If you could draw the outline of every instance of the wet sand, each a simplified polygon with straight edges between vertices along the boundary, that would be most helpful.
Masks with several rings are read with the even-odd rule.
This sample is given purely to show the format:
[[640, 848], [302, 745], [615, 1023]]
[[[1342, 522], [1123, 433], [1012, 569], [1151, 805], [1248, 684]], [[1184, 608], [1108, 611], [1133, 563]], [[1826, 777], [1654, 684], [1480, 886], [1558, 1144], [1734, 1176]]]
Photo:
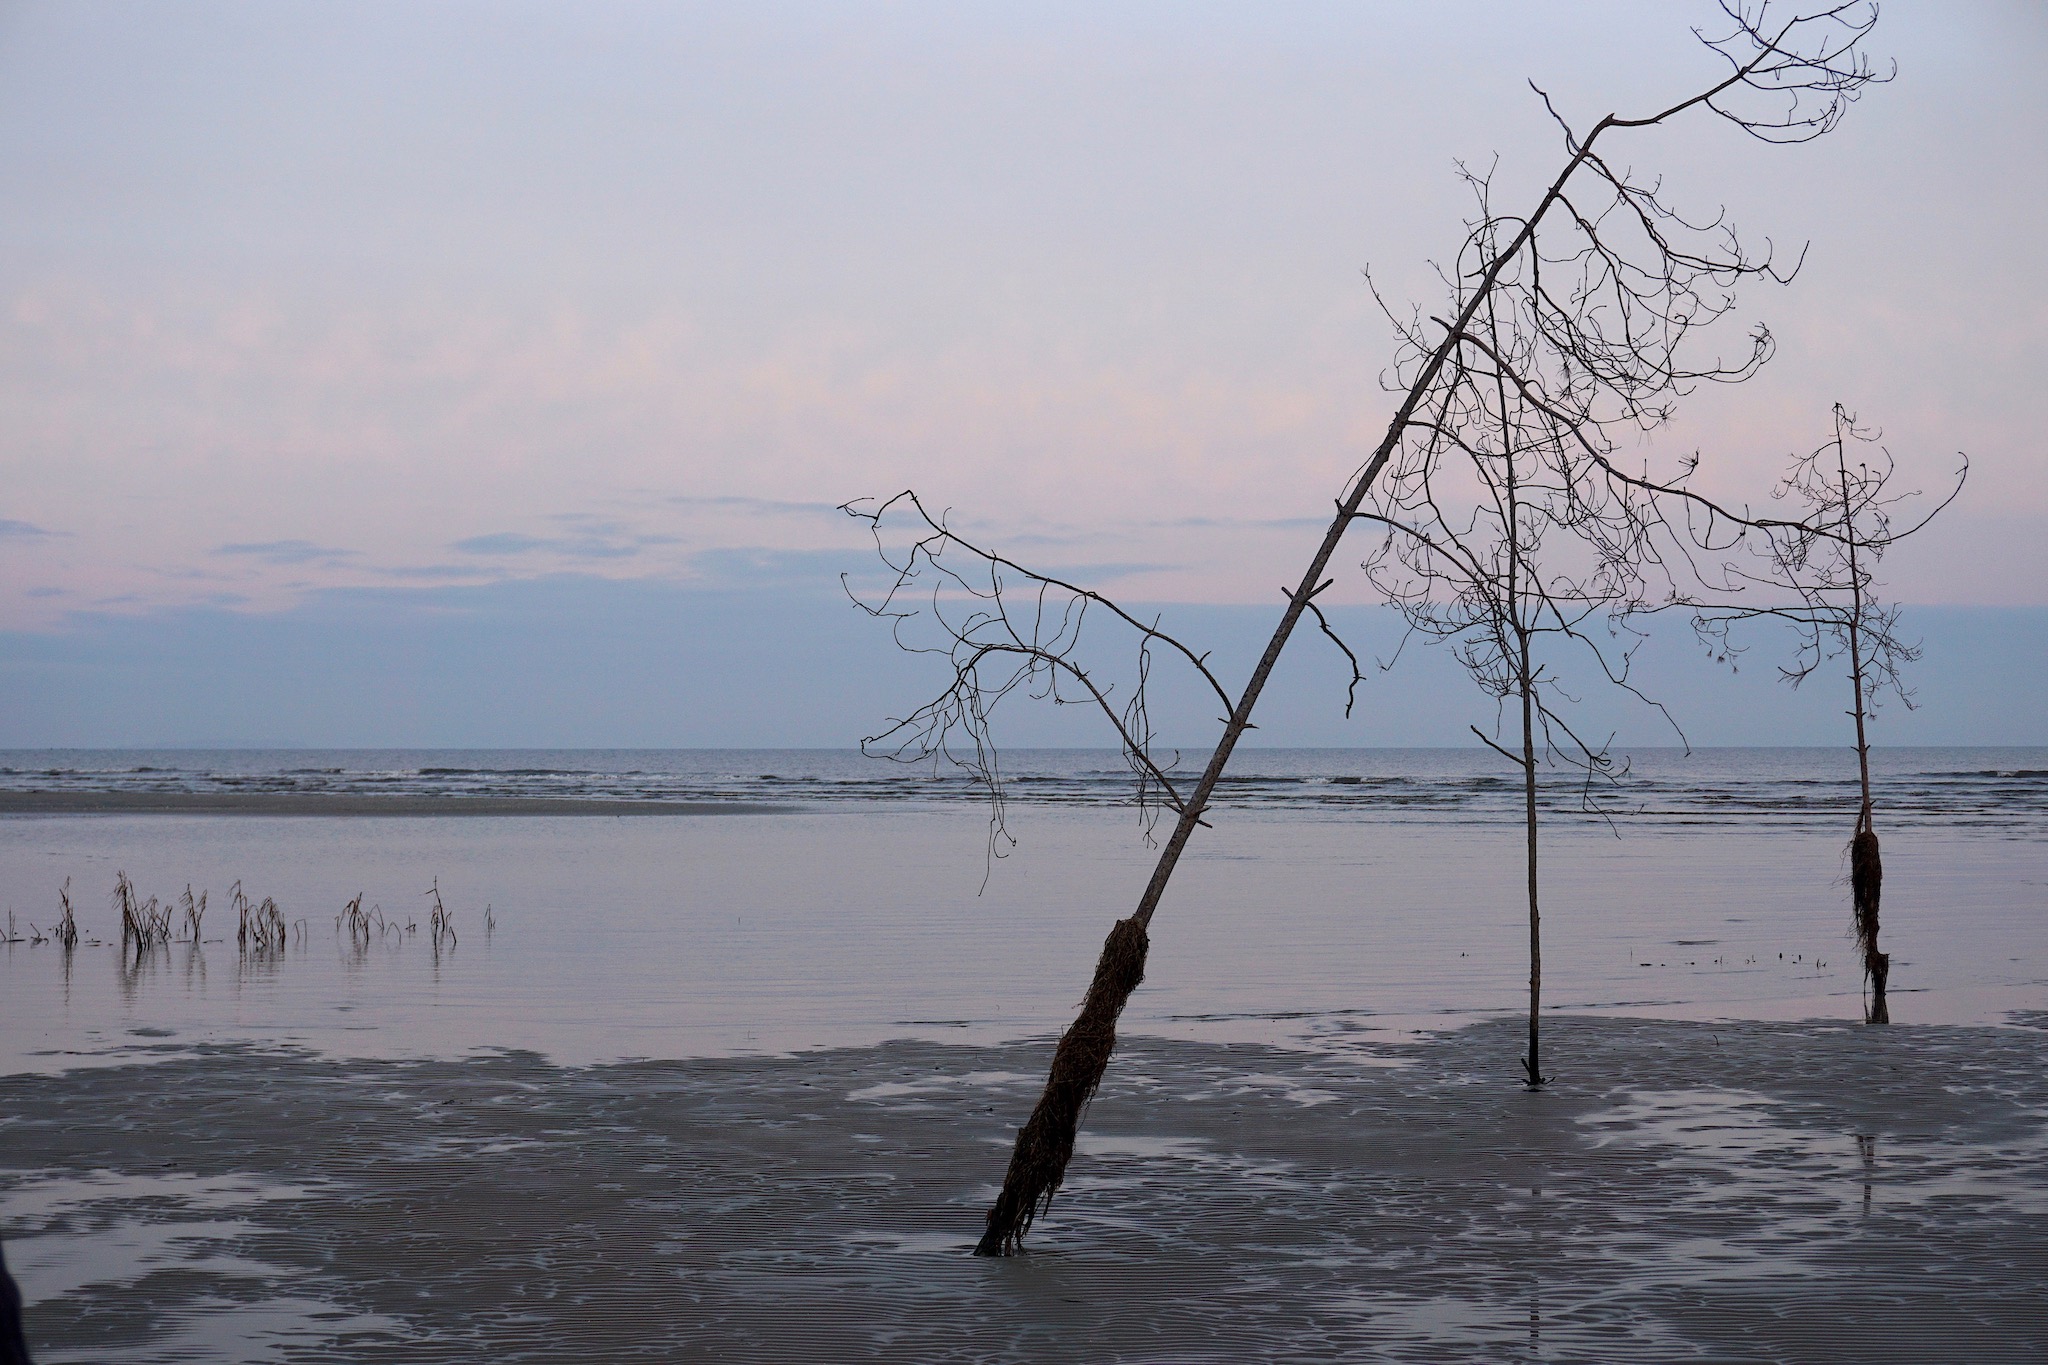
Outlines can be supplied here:
[[39, 1361], [1074, 1360], [2021, 1361], [2048, 1353], [2048, 1013], [2005, 1028], [1554, 1019], [1548, 1045], [1558, 1084], [1537, 1096], [1513, 1084], [1518, 1026], [1504, 1019], [1418, 1039], [1315, 1051], [1136, 1038], [1119, 1050], [1061, 1197], [1022, 1258], [992, 1263], [966, 1254], [1049, 1055], [1048, 1042], [979, 1048], [912, 1042], [790, 1056], [559, 1066], [520, 1052], [458, 1060], [362, 1061], [242, 1044], [197, 1047], [137, 1037], [135, 1065], [0, 1078], [0, 1227], [26, 1292]]
[[796, 807], [761, 802], [571, 799], [538, 797], [309, 795], [289, 793], [218, 793], [69, 791], [0, 791], [0, 815], [128, 815], [149, 814], [214, 815], [435, 817], [454, 816], [694, 816], [775, 814], [789, 812]]

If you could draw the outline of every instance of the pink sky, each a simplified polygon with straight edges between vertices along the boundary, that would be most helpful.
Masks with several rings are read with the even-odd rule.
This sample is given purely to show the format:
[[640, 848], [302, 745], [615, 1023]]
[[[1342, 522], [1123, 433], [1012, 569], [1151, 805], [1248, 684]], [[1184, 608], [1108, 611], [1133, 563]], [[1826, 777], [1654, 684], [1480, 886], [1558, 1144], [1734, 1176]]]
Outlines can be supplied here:
[[[1091, 569], [1119, 593], [1162, 601], [1266, 601], [1298, 572], [1318, 519], [1389, 413], [1375, 378], [1393, 353], [1359, 276], [1367, 264], [1392, 295], [1432, 302], [1425, 262], [1454, 251], [1463, 204], [1451, 161], [1499, 156], [1508, 200], [1558, 164], [1529, 77], [1584, 120], [1687, 90], [1712, 69], [1685, 32], [1711, 5], [1012, 6], [133, 6], [17, 5], [0, 17], [0, 349], [0, 628], [206, 602], [272, 612], [320, 587], [484, 582], [561, 572], [714, 583], [754, 552], [815, 552], [820, 580], [862, 546], [830, 504], [913, 485], [1027, 559]], [[1874, 46], [1901, 69], [1815, 147], [1772, 150], [1705, 125], [1638, 140], [1637, 165], [1666, 172], [1681, 205], [1728, 209], [1750, 237], [1813, 246], [1794, 286], [1747, 293], [1732, 328], [1767, 320], [1782, 352], [1757, 382], [1693, 399], [1657, 450], [1703, 449], [1717, 491], [1762, 498], [1789, 449], [1817, 444], [1837, 399], [1883, 428], [1901, 461], [1937, 477], [1966, 448], [1975, 468], [1963, 501], [1887, 567], [1897, 596], [1924, 603], [2047, 604], [2048, 263], [2023, 243], [2048, 210], [2048, 12], [2037, 4], [1888, 3]]]

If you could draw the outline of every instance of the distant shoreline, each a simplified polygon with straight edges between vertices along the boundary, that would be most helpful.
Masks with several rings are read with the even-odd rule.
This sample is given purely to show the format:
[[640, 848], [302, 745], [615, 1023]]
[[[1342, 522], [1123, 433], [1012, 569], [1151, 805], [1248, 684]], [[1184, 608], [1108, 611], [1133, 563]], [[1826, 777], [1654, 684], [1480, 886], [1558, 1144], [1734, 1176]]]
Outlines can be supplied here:
[[0, 791], [0, 816], [116, 814], [168, 814], [355, 817], [698, 816], [783, 814], [799, 809], [793, 805], [739, 801], [622, 800], [538, 797], [327, 795], [288, 793], [186, 793], [180, 792]]

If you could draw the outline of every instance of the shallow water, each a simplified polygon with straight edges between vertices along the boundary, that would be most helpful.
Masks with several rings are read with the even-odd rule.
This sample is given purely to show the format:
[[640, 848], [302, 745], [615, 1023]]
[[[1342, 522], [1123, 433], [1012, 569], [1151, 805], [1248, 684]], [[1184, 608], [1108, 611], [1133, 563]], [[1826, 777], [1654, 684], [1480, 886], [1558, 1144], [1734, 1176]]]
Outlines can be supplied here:
[[[22, 926], [48, 923], [56, 888], [69, 876], [88, 940], [72, 953], [23, 941], [0, 948], [0, 1069], [47, 1069], [118, 1057], [128, 1043], [288, 1041], [348, 1056], [454, 1055], [485, 1046], [518, 1047], [568, 1063], [858, 1045], [901, 1036], [989, 1044], [1050, 1033], [1067, 1023], [1109, 923], [1133, 907], [1153, 859], [1126, 812], [1048, 805], [1012, 810], [1020, 845], [989, 868], [982, 817], [971, 809], [867, 805], [778, 816], [598, 818], [31, 817], [0, 821], [0, 895]], [[1362, 1030], [1414, 1031], [1525, 1005], [1526, 924], [1516, 830], [1487, 821], [1378, 822], [1347, 814], [1286, 809], [1233, 811], [1195, 845], [1156, 921], [1147, 981], [1126, 1015], [1128, 1032], [1223, 1041], [1332, 1041]], [[1544, 839], [1547, 1006], [1679, 1018], [1856, 1018], [1861, 1010], [1837, 830], [1767, 823], [1695, 825], [1560, 823]], [[1885, 945], [1893, 954], [1893, 1014], [1903, 1022], [1990, 1023], [2048, 1000], [2048, 845], [2001, 830], [1936, 826], [1887, 831]], [[106, 898], [118, 869], [166, 900], [190, 883], [213, 893], [201, 941], [124, 955]], [[274, 896], [298, 927], [283, 953], [240, 953], [223, 892], [238, 878], [253, 897]], [[399, 928], [352, 943], [334, 918], [356, 892]], [[457, 941], [437, 950], [428, 942], [426, 888], [437, 880], [454, 911]]]
[[[1150, 963], [1061, 1197], [1024, 1258], [991, 1264], [964, 1255], [1110, 922], [1130, 911], [1154, 859], [1098, 757], [1049, 760], [1009, 811], [1020, 844], [990, 866], [985, 815], [956, 785], [894, 795], [831, 791], [852, 760], [722, 755], [720, 765], [804, 776], [793, 814], [718, 817], [46, 815], [0, 818], [0, 899], [24, 940], [0, 947], [0, 1228], [28, 1293], [31, 1337], [45, 1361], [606, 1359], [2029, 1360], [2048, 1350], [2037, 1298], [2048, 1216], [2048, 825], [2035, 786], [2038, 750], [1888, 757], [1885, 906], [1896, 1028], [1865, 1030], [1848, 926], [1841, 757], [1721, 756], [1691, 777], [1668, 770], [1607, 825], [1555, 789], [1543, 841], [1548, 1093], [1515, 1086], [1527, 968], [1520, 837], [1496, 780], [1469, 757], [1262, 755], [1195, 845], [1155, 923]], [[297, 754], [93, 778], [110, 784], [397, 780], [417, 796], [605, 794], [631, 763], [356, 756], [308, 777]], [[121, 870], [147, 895], [212, 892], [199, 942], [124, 954], [107, 896]], [[241, 952], [224, 897], [234, 881], [281, 904], [295, 928], [282, 952]], [[687, 756], [629, 795], [760, 797]], [[68, 876], [87, 941], [71, 952], [29, 941]], [[424, 891], [437, 882], [455, 913], [455, 942], [429, 942]], [[384, 927], [353, 941], [334, 917], [360, 891]]]

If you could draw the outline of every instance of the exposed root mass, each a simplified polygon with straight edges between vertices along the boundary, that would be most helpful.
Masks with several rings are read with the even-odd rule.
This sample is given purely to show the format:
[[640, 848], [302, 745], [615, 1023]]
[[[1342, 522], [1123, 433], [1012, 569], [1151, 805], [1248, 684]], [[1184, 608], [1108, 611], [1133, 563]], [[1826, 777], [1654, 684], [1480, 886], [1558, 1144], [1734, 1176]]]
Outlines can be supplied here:
[[986, 1230], [975, 1251], [978, 1256], [1000, 1256], [1016, 1253], [1036, 1217], [1048, 1211], [1072, 1156], [1080, 1119], [1101, 1082], [1114, 1049], [1116, 1022], [1130, 995], [1142, 981], [1149, 942], [1145, 926], [1135, 917], [1117, 921], [1106, 941], [1081, 1012], [1058, 1045], [1044, 1092], [1017, 1138], [1001, 1192], [987, 1216]]
[[1878, 944], [1882, 867], [1879, 841], [1873, 830], [1866, 826], [1857, 832], [1850, 847], [1851, 876], [1855, 934], [1871, 993], [1867, 1011], [1867, 1022], [1874, 1024], [1890, 1023], [1886, 991], [1890, 956], [1879, 951]]

